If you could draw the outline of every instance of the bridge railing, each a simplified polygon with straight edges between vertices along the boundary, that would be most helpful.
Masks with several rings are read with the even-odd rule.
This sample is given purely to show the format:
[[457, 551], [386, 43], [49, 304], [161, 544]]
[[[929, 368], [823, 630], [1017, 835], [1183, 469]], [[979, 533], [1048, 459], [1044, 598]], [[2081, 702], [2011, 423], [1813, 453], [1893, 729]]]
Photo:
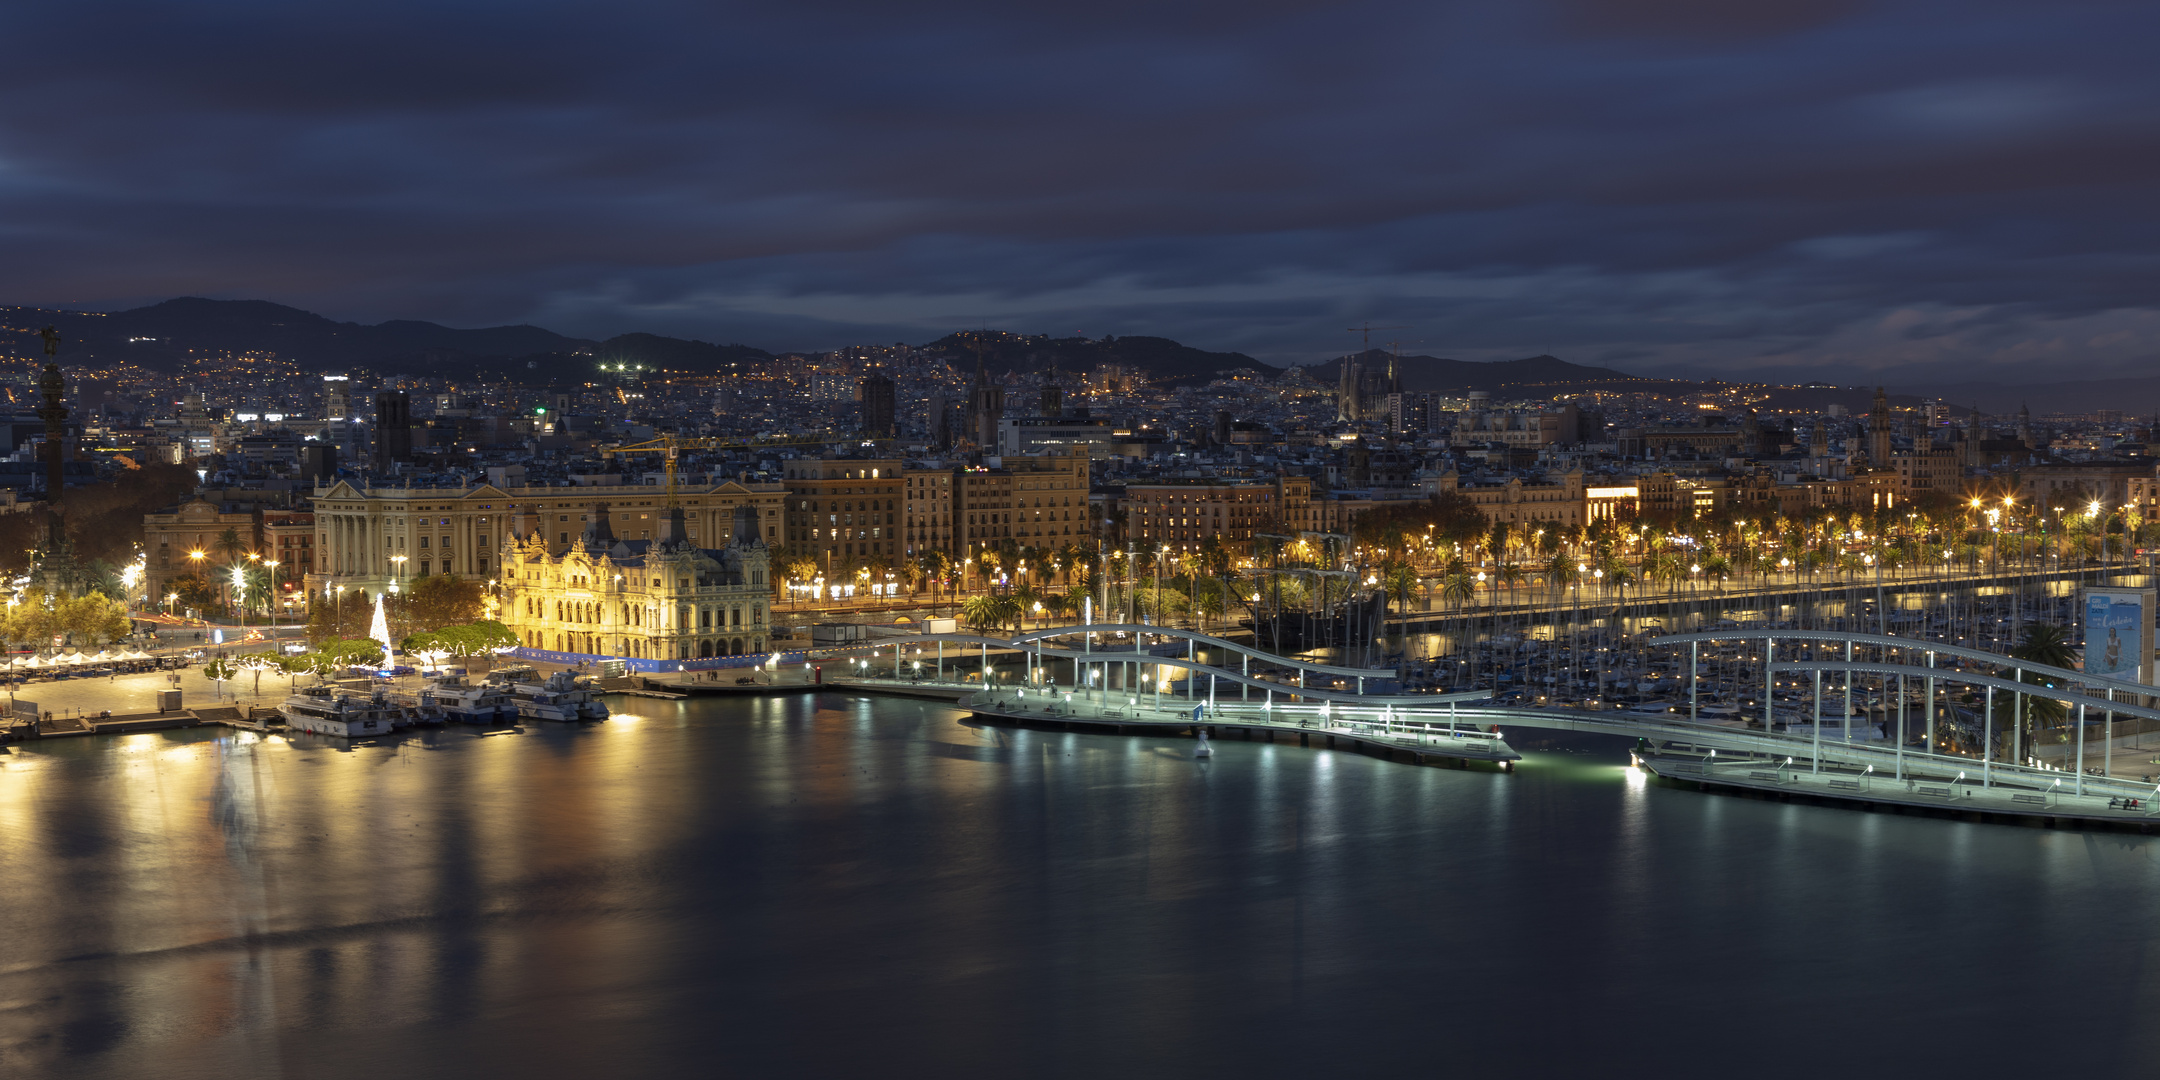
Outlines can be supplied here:
[[1142, 624], [1091, 624], [1029, 631], [1016, 636], [1015, 643], [1076, 635], [1103, 635], [1107, 640], [1119, 634], [1132, 635], [1137, 648], [1139, 635], [1152, 635], [1180, 639], [1239, 654], [1265, 662], [1323, 674], [1372, 679], [1391, 679], [1397, 674], [1394, 668], [1355, 668], [1294, 659], [1236, 642], [1191, 630]]
[[[1402, 700], [1421, 703], [1436, 700], [1473, 700], [1491, 696], [1489, 692], [1473, 691], [1447, 695], [1410, 695], [1365, 693], [1367, 680], [1390, 681], [1398, 676], [1393, 668], [1352, 668], [1280, 656], [1253, 647], [1193, 631], [1136, 624], [1095, 624], [1033, 630], [1009, 639], [967, 633], [935, 633], [903, 636], [875, 643], [871, 651], [891, 646], [897, 650], [924, 643], [941, 643], [982, 650], [982, 660], [987, 666], [989, 649], [1016, 651], [1031, 657], [1031, 667], [1053, 657], [1079, 666], [1125, 664], [1173, 668], [1209, 677], [1211, 688], [1220, 684], [1249, 687], [1273, 693], [1323, 700]], [[1240, 670], [1181, 656], [1163, 656], [1145, 651], [1140, 635], [1154, 635], [1187, 641], [1247, 658]], [[1351, 690], [1289, 684], [1249, 673], [1252, 664], [1298, 674], [1301, 683], [1316, 675], [1331, 680], [1354, 680]], [[1061, 648], [1048, 644], [1051, 640], [1082, 635], [1104, 638], [1105, 648]], [[1107, 648], [1119, 633], [1129, 635], [1131, 648]], [[966, 661], [965, 653], [946, 657], [946, 662]], [[1197, 693], [1197, 680], [1188, 680], [1188, 689]]]
[[1995, 653], [1921, 639], [1846, 631], [1746, 628], [1661, 635], [1641, 641], [1642, 647], [1750, 640], [1762, 640], [1783, 644], [1814, 641], [1824, 641], [1916, 651], [2006, 667], [2103, 691], [2111, 690], [2150, 697], [2160, 693], [2160, 688], [2128, 680], [2048, 665]]

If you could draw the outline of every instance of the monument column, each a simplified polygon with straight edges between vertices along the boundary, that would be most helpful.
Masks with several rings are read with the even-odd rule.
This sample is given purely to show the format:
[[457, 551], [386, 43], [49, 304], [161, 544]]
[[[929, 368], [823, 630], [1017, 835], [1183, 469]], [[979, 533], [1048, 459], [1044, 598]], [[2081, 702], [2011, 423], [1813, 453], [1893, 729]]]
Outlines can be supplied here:
[[48, 558], [62, 559], [66, 543], [64, 521], [62, 517], [64, 486], [64, 424], [69, 411], [61, 404], [66, 386], [56, 360], [61, 337], [52, 325], [40, 330], [47, 359], [39, 383], [45, 402], [36, 412], [45, 425], [47, 465], [47, 504], [50, 515], [47, 545]]

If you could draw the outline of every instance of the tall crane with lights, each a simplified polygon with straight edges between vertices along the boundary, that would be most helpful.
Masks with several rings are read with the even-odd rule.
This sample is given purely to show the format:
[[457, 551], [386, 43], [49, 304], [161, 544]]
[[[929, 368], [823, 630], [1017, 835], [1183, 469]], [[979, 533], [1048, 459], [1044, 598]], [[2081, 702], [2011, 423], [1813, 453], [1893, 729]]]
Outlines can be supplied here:
[[700, 450], [756, 449], [827, 445], [841, 440], [831, 436], [797, 436], [747, 439], [729, 438], [687, 437], [665, 435], [645, 442], [600, 448], [602, 456], [638, 454], [658, 454], [663, 456], [665, 479], [665, 505], [671, 509], [678, 507], [677, 464], [681, 451]]

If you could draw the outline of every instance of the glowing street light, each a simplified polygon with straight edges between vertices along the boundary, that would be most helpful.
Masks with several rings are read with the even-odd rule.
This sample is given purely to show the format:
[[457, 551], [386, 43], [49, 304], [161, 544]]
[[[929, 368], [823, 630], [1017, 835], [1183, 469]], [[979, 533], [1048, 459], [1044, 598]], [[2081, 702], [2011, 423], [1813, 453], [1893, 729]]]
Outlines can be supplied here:
[[241, 627], [245, 627], [245, 604], [244, 595], [246, 591], [246, 584], [244, 568], [236, 564], [231, 570], [231, 586], [233, 591], [235, 606], [239, 611]]

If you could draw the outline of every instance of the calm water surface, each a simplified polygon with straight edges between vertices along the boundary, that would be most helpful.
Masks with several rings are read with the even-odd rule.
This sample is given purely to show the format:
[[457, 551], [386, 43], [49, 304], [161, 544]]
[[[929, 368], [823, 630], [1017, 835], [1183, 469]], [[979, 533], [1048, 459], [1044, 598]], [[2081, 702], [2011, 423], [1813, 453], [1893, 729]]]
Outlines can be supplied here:
[[1645, 785], [1610, 747], [1535, 752], [1515, 776], [1391, 764], [1355, 753], [1221, 740], [1212, 762], [1194, 762], [1188, 741], [979, 728], [936, 704], [809, 695], [747, 702], [640, 703], [612, 724], [492, 735], [454, 729], [360, 750], [204, 730], [47, 744], [0, 753], [0, 1077], [307, 1077], [1489, 1075], [2057, 1075], [2070, 1068], [2160, 1075], [2160, 851], [2148, 837], [2039, 830], [1781, 804]]

